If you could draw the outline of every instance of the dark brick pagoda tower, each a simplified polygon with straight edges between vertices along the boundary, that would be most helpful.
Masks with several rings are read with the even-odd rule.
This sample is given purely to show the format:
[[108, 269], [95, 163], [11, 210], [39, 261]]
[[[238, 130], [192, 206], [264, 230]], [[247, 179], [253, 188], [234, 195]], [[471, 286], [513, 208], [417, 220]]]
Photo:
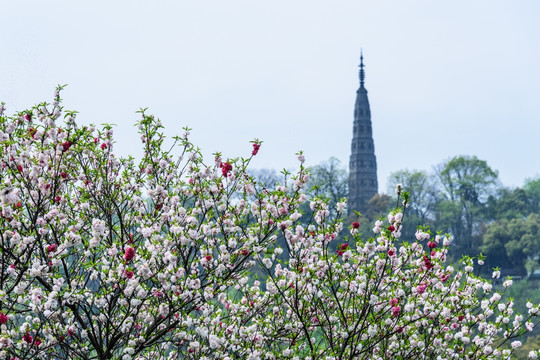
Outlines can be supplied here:
[[365, 213], [369, 201], [378, 191], [377, 168], [372, 131], [371, 114], [366, 88], [364, 86], [365, 74], [363, 60], [363, 54], [360, 58], [359, 72], [360, 86], [357, 92], [354, 114], [353, 133], [349, 170], [349, 189], [348, 206], [350, 214], [354, 210]]

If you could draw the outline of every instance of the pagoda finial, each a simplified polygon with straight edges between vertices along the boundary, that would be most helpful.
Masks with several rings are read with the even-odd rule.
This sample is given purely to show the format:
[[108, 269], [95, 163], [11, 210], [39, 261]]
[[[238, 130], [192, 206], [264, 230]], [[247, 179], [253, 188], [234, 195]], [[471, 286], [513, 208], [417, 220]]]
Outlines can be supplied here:
[[360, 87], [363, 88], [364, 86], [365, 74], [363, 60], [363, 53], [361, 49], [360, 63], [359, 68], [360, 68], [359, 75], [360, 83]]

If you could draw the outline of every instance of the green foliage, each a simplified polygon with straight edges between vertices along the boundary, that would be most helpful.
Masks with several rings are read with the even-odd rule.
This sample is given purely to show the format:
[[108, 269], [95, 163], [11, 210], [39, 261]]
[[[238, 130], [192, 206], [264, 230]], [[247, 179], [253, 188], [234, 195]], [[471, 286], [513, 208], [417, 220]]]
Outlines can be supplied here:
[[529, 359], [528, 355], [530, 351], [535, 350], [540, 348], [540, 335], [535, 336], [527, 338], [526, 342], [524, 344], [521, 348], [515, 350], [514, 353], [515, 357], [519, 360], [524, 360]]
[[366, 210], [363, 214], [358, 213], [354, 216], [349, 216], [348, 222], [358, 221], [360, 225], [359, 229], [359, 233], [364, 235], [365, 237], [369, 237], [373, 235], [373, 225], [375, 221], [381, 217], [381, 216], [390, 212], [390, 210], [394, 208], [396, 204], [394, 200], [389, 195], [383, 194], [375, 194], [372, 199], [368, 202]]
[[529, 198], [526, 191], [521, 188], [511, 189], [501, 188], [496, 196], [489, 196], [487, 204], [487, 217], [494, 220], [503, 219], [511, 219], [519, 217], [525, 217], [532, 211], [529, 202]]
[[435, 171], [441, 187], [441, 199], [438, 205], [438, 211], [441, 215], [438, 220], [445, 230], [451, 232], [454, 236], [454, 255], [459, 257], [460, 254], [475, 254], [481, 236], [478, 224], [486, 219], [485, 210], [489, 196], [495, 194], [498, 183], [498, 174], [488, 166], [487, 162], [479, 159], [474, 156], [458, 156], [442, 164]]
[[348, 172], [341, 165], [340, 161], [336, 157], [331, 157], [330, 159], [310, 168], [310, 174], [311, 176], [309, 184], [311, 188], [312, 195], [319, 196], [326, 196], [329, 200], [329, 208], [334, 209], [337, 203], [348, 196]]
[[488, 255], [489, 261], [498, 261], [505, 260], [511, 263], [515, 269], [515, 275], [526, 275], [526, 264], [529, 268], [529, 273], [533, 272], [537, 265], [537, 260], [540, 255], [540, 215], [536, 214], [531, 214], [525, 218], [516, 218], [509, 220], [503, 218], [489, 225], [483, 237], [480, 249]]
[[432, 218], [436, 203], [437, 195], [437, 187], [434, 177], [430, 176], [424, 171], [412, 170], [404, 169], [391, 173], [388, 179], [388, 183], [391, 188], [387, 190], [389, 193], [393, 193], [395, 184], [402, 184], [411, 200], [410, 204], [407, 210], [409, 216], [413, 215], [417, 217], [421, 223], [424, 223]]
[[527, 196], [527, 200], [530, 212], [539, 213], [540, 211], [540, 177], [535, 178], [526, 180], [523, 188]]

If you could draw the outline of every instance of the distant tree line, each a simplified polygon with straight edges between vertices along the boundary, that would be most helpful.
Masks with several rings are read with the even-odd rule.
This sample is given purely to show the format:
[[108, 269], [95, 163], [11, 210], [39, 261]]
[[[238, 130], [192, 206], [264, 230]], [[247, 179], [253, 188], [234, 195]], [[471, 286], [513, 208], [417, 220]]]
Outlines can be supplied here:
[[[522, 276], [530, 275], [539, 267], [540, 245], [540, 178], [525, 180], [524, 186], [515, 188], [504, 187], [499, 181], [497, 171], [488, 166], [487, 162], [472, 156], [457, 156], [435, 167], [431, 172], [402, 170], [392, 173], [388, 183], [401, 183], [411, 192], [411, 203], [408, 216], [414, 218], [415, 223], [430, 224], [432, 229], [451, 233], [454, 239], [453, 257], [457, 261], [462, 255], [477, 256], [480, 252], [486, 256], [486, 270], [499, 266], [504, 274]], [[409, 237], [415, 229], [408, 228], [404, 231]]]

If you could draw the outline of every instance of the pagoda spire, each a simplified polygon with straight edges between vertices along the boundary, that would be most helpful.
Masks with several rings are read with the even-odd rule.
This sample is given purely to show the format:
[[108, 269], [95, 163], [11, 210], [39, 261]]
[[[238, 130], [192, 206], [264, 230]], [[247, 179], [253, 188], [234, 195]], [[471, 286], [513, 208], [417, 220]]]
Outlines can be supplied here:
[[359, 72], [360, 86], [362, 88], [364, 88], [365, 74], [363, 60], [363, 53], [361, 49], [360, 63], [359, 68], [360, 68]]
[[349, 165], [349, 195], [348, 199], [349, 207], [349, 213], [352, 214], [354, 210], [364, 213], [368, 210], [368, 206], [369, 202], [378, 191], [377, 166], [371, 118], [371, 112], [369, 103], [367, 90], [364, 86], [365, 76], [363, 59], [363, 55], [361, 51], [359, 70], [360, 87], [356, 92], [356, 99], [354, 111], [353, 132], [351, 147], [351, 153]]

